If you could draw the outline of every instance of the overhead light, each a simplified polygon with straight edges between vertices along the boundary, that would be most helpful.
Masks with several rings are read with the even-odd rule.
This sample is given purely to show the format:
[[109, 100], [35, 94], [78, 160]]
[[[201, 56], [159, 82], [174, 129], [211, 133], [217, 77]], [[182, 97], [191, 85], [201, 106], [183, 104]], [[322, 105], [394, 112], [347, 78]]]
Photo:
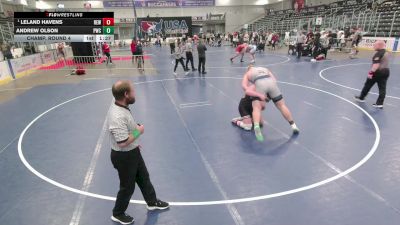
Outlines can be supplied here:
[[39, 9], [50, 9], [51, 7], [48, 3], [44, 2], [41, 0], [37, 1], [36, 2], [36, 8]]
[[61, 3], [57, 3], [57, 7], [60, 9], [66, 8], [65, 7], [65, 5]]
[[219, 5], [227, 5], [232, 1], [230, 0], [220, 0], [218, 1]]
[[269, 0], [257, 0], [255, 3], [255, 5], [262, 5], [269, 4]]

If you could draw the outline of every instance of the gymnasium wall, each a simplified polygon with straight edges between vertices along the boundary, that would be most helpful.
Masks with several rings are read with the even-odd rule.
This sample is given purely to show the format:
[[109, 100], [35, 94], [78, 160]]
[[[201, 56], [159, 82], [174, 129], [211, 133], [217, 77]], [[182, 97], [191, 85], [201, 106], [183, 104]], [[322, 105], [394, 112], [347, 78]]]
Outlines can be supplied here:
[[[216, 0], [216, 6], [214, 7], [179, 8], [137, 8], [138, 17], [145, 17], [149, 15], [153, 17], [157, 16], [162, 17], [185, 16], [200, 16], [205, 17], [207, 13], [221, 14], [226, 13], [226, 24], [225, 31], [229, 32], [240, 29], [245, 23], [249, 23], [261, 17], [264, 13], [264, 6], [260, 5], [243, 5], [254, 3], [252, 0]], [[90, 1], [92, 9], [89, 11], [115, 11], [114, 18], [133, 18], [133, 8], [103, 8], [103, 3], [100, 1]], [[66, 9], [70, 9], [74, 11], [86, 11], [83, 7], [84, 1], [61, 1], [64, 5]], [[47, 2], [44, 0], [45, 5], [42, 6], [49, 9], [53, 9], [57, 8], [57, 1], [53, 1]], [[279, 0], [270, 0], [274, 2]], [[226, 6], [228, 4], [231, 6]]]
[[[264, 8], [261, 6], [223, 6], [219, 7], [213, 7], [191, 8], [178, 9], [176, 8], [157, 8], [153, 9], [143, 8], [137, 10], [138, 17], [146, 17], [148, 14], [151, 17], [160, 16], [158, 17], [179, 16], [201, 16], [205, 18], [207, 13], [220, 14], [226, 13], [226, 18], [225, 31], [228, 32], [239, 29], [243, 24], [248, 23], [264, 15]], [[133, 9], [117, 9], [114, 16], [117, 18], [129, 18], [133, 17]]]

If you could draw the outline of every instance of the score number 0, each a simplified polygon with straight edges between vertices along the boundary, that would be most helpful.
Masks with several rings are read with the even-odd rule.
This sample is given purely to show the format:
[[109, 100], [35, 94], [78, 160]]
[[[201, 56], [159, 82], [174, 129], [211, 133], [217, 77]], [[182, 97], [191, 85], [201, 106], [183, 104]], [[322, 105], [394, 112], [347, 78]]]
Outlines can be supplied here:
[[114, 18], [103, 18], [103, 26], [114, 26]]
[[103, 18], [103, 26], [104, 34], [114, 34], [114, 18]]

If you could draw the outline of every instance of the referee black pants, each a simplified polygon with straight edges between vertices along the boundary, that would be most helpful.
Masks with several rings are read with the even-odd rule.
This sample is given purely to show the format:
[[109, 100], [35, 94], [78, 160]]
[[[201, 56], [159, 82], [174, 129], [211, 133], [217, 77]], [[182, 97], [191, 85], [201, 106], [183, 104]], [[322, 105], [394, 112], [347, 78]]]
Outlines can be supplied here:
[[181, 59], [175, 59], [175, 63], [174, 72], [176, 72], [177, 67], [180, 62], [183, 68], [185, 72], [186, 70], [187, 72], [187, 68], [185, 67], [183, 57], [179, 58]]
[[204, 57], [199, 57], [198, 68], [199, 74], [200, 72], [204, 73], [205, 72], [205, 68], [206, 58]]
[[186, 69], [188, 69], [188, 63], [191, 62], [191, 66], [193, 71], [195, 70], [193, 58], [193, 56], [192, 52], [186, 52]]
[[361, 92], [360, 99], [364, 99], [374, 84], [377, 83], [379, 91], [379, 96], [376, 102], [377, 105], [383, 105], [386, 94], [386, 86], [390, 73], [389, 69], [381, 69], [376, 71], [372, 79], [367, 79]]
[[113, 63], [112, 62], [111, 56], [109, 52], [106, 52], [105, 54], [107, 58], [107, 64], [109, 63]]
[[175, 44], [174, 43], [170, 43], [170, 49], [171, 55], [175, 53]]
[[297, 58], [300, 58], [302, 54], [302, 43], [297, 43], [296, 46]]
[[137, 183], [143, 195], [144, 199], [147, 203], [151, 203], [156, 201], [156, 194], [153, 186], [150, 180], [149, 174], [146, 167], [145, 163], [140, 152], [140, 148], [134, 148], [136, 149], [126, 152], [117, 151], [111, 150], [111, 160], [114, 167], [118, 172], [120, 182], [120, 186], [113, 211], [113, 215], [116, 216], [120, 215], [124, 213], [128, 207], [130, 199], [134, 192], [135, 188], [135, 182]]

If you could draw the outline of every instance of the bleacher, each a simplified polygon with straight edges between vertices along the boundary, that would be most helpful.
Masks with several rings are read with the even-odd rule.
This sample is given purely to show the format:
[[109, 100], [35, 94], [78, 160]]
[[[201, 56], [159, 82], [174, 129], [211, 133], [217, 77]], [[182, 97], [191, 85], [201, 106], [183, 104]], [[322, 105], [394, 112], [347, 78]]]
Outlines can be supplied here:
[[329, 29], [342, 29], [346, 27], [361, 27], [363, 31], [368, 32], [365, 36], [390, 37], [400, 37], [400, 0], [388, 0], [383, 2], [372, 9], [372, 0], [348, 0], [346, 1], [340, 1], [326, 5], [307, 7], [298, 12], [291, 10], [270, 11], [269, 14], [248, 26], [248, 31], [274, 31], [283, 34], [287, 31], [291, 31], [295, 29], [302, 29], [315, 28], [315, 22], [317, 17], [322, 17], [322, 23], [319, 27], [320, 30]]
[[[379, 26], [377, 30], [377, 36], [388, 37], [391, 35], [393, 37], [399, 37], [400, 35], [400, 1], [395, 1], [391, 2], [387, 2], [381, 5], [377, 10], [377, 14], [380, 15], [379, 22]], [[393, 28], [392, 26], [393, 23]]]
[[4, 13], [1, 13], [0, 16], [0, 42], [4, 41], [11, 42], [13, 39], [13, 23], [12, 18], [8, 17], [5, 16]]

